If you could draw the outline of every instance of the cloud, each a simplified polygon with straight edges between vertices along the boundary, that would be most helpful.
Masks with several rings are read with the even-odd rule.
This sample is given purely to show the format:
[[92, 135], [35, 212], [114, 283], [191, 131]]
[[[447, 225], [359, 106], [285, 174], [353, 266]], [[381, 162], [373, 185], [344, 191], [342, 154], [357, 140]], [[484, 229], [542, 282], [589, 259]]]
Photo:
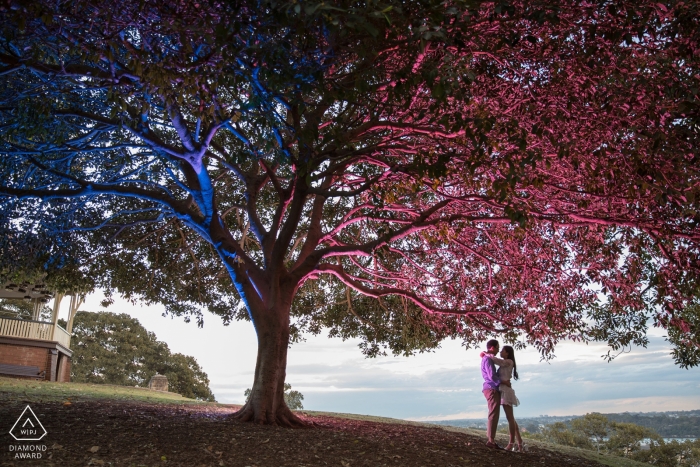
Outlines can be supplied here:
[[[695, 409], [700, 406], [700, 395], [691, 394], [693, 395], [671, 397], [665, 396], [660, 396], [629, 398], [623, 398], [603, 400], [596, 401], [596, 411], [603, 413], [638, 412], [658, 412]], [[548, 415], [557, 415], [580, 414], [588, 413], [588, 403], [574, 404], [569, 413], [551, 413]]]
[[[548, 363], [539, 361], [539, 355], [533, 351], [519, 352], [519, 372], [524, 376], [513, 384], [522, 405], [516, 409], [516, 415], [522, 416], [583, 414], [592, 411], [607, 412], [643, 410], [652, 411], [694, 409], [700, 407], [700, 396], [694, 396], [700, 383], [694, 371], [681, 370], [672, 364], [665, 341], [654, 336], [648, 349], [636, 349], [608, 363], [599, 358], [605, 351], [605, 346], [564, 343], [559, 357]], [[404, 365], [412, 365], [412, 360], [400, 358], [390, 361], [391, 357], [375, 360], [362, 360], [347, 342], [342, 345], [346, 354], [342, 365], [328, 366], [319, 361], [313, 365], [289, 364], [289, 379], [310, 390], [305, 400], [305, 407], [424, 420], [482, 418], [486, 412], [486, 403], [481, 391], [481, 381], [478, 365], [478, 355], [448, 343], [439, 351], [429, 356], [418, 356], [416, 368], [409, 372], [403, 370]], [[322, 385], [348, 389], [342, 395], [323, 393]], [[360, 388], [375, 388], [370, 397], [357, 394]], [[299, 351], [298, 359], [303, 361], [305, 349], [291, 349]], [[332, 341], [322, 345], [333, 346]]]
[[421, 421], [426, 422], [435, 421], [450, 420], [473, 419], [480, 419], [485, 418], [485, 412], [481, 410], [477, 411], [467, 412], [461, 412], [453, 414], [442, 415], [442, 414], [420, 417], [408, 418], [408, 420], [415, 421]]

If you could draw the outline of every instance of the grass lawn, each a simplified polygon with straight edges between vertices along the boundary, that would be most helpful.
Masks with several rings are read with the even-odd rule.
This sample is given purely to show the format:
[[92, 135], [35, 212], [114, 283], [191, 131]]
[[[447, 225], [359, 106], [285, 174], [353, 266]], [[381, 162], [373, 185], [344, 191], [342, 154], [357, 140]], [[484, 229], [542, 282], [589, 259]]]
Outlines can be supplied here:
[[168, 392], [154, 391], [144, 388], [99, 384], [77, 383], [60, 383], [0, 377], [0, 401], [15, 398], [29, 402], [49, 402], [64, 401], [79, 399], [109, 399], [123, 401], [133, 401], [157, 403], [198, 404], [207, 404], [207, 403], [183, 397], [178, 394]]
[[[286, 429], [238, 422], [229, 418], [240, 406], [197, 401], [172, 393], [157, 392], [142, 388], [76, 383], [56, 383], [0, 377], [0, 420], [12, 424], [27, 403], [35, 411], [49, 434], [42, 440], [48, 447], [42, 460], [16, 459], [5, 445], [0, 447], [0, 464], [20, 467], [36, 465], [44, 467], [82, 465], [117, 466], [205, 466], [209, 467], [324, 466], [439, 466], [484, 465], [500, 467], [594, 467], [602, 465], [613, 467], [640, 467], [648, 465], [581, 449], [564, 447], [527, 439], [528, 453], [513, 453], [486, 448], [484, 431], [364, 415], [300, 410], [301, 416], [315, 424], [312, 429]], [[10, 444], [14, 442], [7, 433], [0, 433], [0, 444]], [[10, 428], [2, 425], [0, 431], [7, 432]]]

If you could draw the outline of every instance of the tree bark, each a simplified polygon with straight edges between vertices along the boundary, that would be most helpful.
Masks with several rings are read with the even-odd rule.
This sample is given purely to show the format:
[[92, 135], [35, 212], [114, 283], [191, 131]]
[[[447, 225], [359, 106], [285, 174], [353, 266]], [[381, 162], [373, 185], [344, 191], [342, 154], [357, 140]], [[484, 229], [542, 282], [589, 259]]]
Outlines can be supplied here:
[[289, 343], [289, 328], [291, 301], [290, 297], [286, 300], [280, 300], [273, 307], [263, 310], [250, 310], [253, 320], [258, 340], [258, 349], [254, 380], [250, 396], [246, 403], [239, 411], [234, 414], [234, 418], [244, 421], [251, 421], [255, 423], [295, 427], [308, 426], [309, 423], [301, 419], [290, 410], [284, 401], [284, 386], [286, 374], [287, 354]]

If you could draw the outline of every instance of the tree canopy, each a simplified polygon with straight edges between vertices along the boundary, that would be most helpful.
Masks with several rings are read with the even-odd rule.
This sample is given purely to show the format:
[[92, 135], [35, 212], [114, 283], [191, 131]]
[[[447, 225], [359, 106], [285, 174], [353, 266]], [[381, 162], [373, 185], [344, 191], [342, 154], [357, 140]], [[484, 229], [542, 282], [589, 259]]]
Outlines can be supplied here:
[[155, 334], [145, 329], [138, 320], [126, 314], [118, 314], [107, 312], [89, 312], [81, 311], [75, 316], [72, 339], [71, 380], [75, 382], [147, 387], [149, 381], [156, 373], [164, 375], [168, 378], [168, 390], [189, 398], [207, 401], [216, 401], [210, 389], [208, 376], [201, 368], [194, 357], [177, 353], [172, 354], [166, 342], [158, 341]]
[[[35, 305], [32, 303], [24, 300], [12, 299], [0, 299], [0, 317], [6, 317], [20, 319], [33, 319], [35, 309]], [[48, 321], [51, 315], [51, 309], [45, 305], [40, 305], [39, 312], [39, 320]]]
[[[631, 344], [644, 345], [649, 324], [667, 328], [674, 345], [699, 347], [685, 310], [698, 294], [699, 189], [698, 162], [699, 17], [696, 5], [673, 2], [496, 2], [464, 1], [259, 3], [126, 1], [110, 4], [84, 0], [73, 2], [27, 2], [3, 9], [0, 45], [0, 193], [5, 227], [14, 232], [55, 232], [48, 242], [101, 285], [126, 295], [164, 303], [171, 312], [201, 317], [202, 306], [228, 319], [251, 318], [259, 339], [255, 384], [241, 417], [271, 423], [295, 423], [282, 399], [289, 339], [328, 327], [332, 336], [361, 336], [365, 353], [411, 353], [435, 348], [443, 338], [461, 338], [468, 347], [496, 334], [517, 345], [532, 344], [549, 356], [560, 339], [606, 340], [615, 352]], [[673, 356], [684, 366], [698, 365], [698, 353], [679, 350]]]

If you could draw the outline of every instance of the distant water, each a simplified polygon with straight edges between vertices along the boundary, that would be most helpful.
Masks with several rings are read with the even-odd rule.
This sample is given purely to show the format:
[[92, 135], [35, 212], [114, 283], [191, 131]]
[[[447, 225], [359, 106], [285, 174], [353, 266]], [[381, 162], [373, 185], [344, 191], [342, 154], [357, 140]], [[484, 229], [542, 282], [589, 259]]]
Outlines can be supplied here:
[[[674, 441], [676, 441], [680, 443], [682, 443], [686, 441], [695, 441], [698, 439], [696, 438], [663, 438], [664, 442], [667, 443]], [[651, 441], [649, 439], [646, 439], [642, 440], [642, 444], [644, 444], [648, 445]]]

